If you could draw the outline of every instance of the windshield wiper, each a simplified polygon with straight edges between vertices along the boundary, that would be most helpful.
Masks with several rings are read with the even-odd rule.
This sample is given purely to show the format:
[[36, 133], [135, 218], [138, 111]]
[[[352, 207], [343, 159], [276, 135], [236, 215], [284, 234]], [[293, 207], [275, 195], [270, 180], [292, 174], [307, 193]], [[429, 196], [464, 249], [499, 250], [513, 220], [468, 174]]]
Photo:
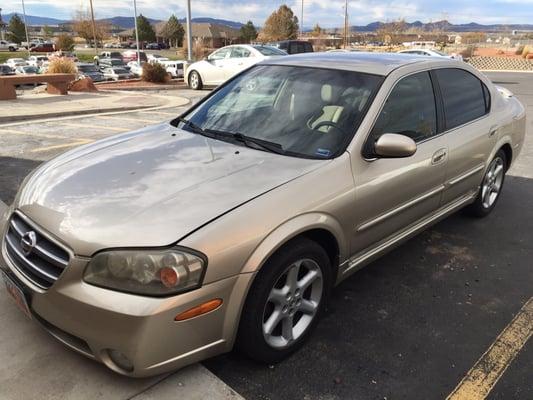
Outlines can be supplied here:
[[210, 137], [213, 137], [213, 135], [191, 121], [186, 119], [182, 117], [178, 117], [175, 119], [181, 122], [195, 133]]
[[278, 154], [288, 154], [282, 147], [279, 143], [272, 142], [244, 135], [240, 133], [227, 133], [234, 139], [242, 143], [248, 147], [257, 148]]
[[280, 144], [244, 135], [240, 133], [233, 133], [210, 129], [204, 129], [193, 123], [193, 122], [182, 117], [178, 117], [175, 119], [182, 123], [196, 133], [212, 138], [221, 139], [219, 138], [233, 139], [243, 144], [248, 147], [258, 149], [264, 150], [278, 154], [288, 154], [288, 152], [284, 150]]

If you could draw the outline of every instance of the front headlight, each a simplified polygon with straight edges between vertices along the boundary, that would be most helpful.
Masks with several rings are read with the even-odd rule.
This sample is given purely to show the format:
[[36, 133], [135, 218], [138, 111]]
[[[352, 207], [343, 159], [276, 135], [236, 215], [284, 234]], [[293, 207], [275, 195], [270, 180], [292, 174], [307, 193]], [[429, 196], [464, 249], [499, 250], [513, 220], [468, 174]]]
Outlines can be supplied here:
[[177, 248], [165, 250], [127, 250], [107, 251], [97, 254], [89, 263], [84, 273], [85, 282], [113, 290], [151, 296], [162, 296], [174, 294], [194, 289], [201, 286], [206, 266], [205, 258], [188, 250]]

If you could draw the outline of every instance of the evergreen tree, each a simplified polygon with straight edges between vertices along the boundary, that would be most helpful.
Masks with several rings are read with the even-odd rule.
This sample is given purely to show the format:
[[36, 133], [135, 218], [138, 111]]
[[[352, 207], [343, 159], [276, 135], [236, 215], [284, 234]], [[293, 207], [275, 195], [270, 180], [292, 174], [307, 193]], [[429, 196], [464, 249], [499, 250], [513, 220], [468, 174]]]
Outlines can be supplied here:
[[10, 41], [20, 44], [26, 40], [25, 29], [25, 25], [22, 19], [17, 15], [19, 14], [14, 14], [11, 18], [7, 28], [8, 32], [7, 37]]
[[169, 41], [170, 45], [176, 47], [181, 47], [183, 40], [185, 32], [183, 27], [174, 14], [169, 19], [165, 25], [163, 29], [162, 34], [165, 39]]
[[240, 28], [240, 36], [244, 42], [249, 43], [253, 41], [257, 38], [258, 34], [256, 29], [252, 21], [248, 21], [247, 23]]

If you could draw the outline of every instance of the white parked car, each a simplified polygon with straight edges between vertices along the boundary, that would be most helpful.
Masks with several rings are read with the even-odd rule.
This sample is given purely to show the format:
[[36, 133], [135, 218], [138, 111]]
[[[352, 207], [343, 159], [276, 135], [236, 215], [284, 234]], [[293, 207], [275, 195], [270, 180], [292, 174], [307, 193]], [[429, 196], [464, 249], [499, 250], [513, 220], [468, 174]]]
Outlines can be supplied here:
[[184, 76], [184, 64], [187, 62], [183, 60], [178, 60], [174, 61], [162, 61], [161, 63], [165, 68], [168, 73], [173, 77], [171, 78], [180, 78]]
[[162, 55], [156, 54], [148, 54], [147, 57], [149, 63], [160, 63], [164, 62], [169, 61], [169, 58], [161, 56]]
[[18, 45], [15, 43], [9, 42], [5, 40], [0, 40], [0, 51], [6, 51], [13, 52], [18, 50]]
[[47, 62], [49, 60], [48, 56], [39, 56], [41, 55], [36, 56], [32, 55], [33, 56], [28, 57], [28, 62], [27, 60], [28, 65], [36, 67], [40, 67], [43, 63], [43, 62]]
[[209, 55], [206, 59], [192, 64], [187, 68], [185, 80], [192, 89], [197, 90], [201, 89], [204, 85], [211, 86], [219, 85], [240, 72], [261, 61], [275, 57], [287, 56], [287, 53], [279, 49], [270, 46], [256, 45], [231, 45], [219, 49]]
[[11, 58], [7, 60], [6, 63], [8, 65], [14, 70], [18, 67], [28, 65], [28, 64], [25, 59], [21, 58]]
[[129, 67], [129, 71], [134, 75], [140, 77], [142, 76], [143, 72], [143, 66], [144, 62], [140, 62], [142, 63], [140, 64], [136, 61], [131, 61], [126, 65]]
[[405, 50], [402, 50], [398, 53], [425, 56], [440, 57], [458, 60], [463, 61], [463, 57], [459, 54], [454, 53], [450, 55], [438, 50], [434, 49], [409, 49]]
[[124, 79], [130, 79], [134, 77], [134, 75], [130, 72], [124, 68], [119, 68], [116, 67], [112, 68], [104, 68], [102, 72], [104, 76], [107, 80], [114, 80], [116, 81]]

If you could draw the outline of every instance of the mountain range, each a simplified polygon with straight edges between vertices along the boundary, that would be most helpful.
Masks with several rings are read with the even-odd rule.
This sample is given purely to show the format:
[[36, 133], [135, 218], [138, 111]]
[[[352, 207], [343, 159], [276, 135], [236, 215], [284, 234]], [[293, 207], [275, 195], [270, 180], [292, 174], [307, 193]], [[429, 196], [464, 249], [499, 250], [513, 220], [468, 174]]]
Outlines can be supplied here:
[[[49, 26], [57, 25], [69, 22], [68, 20], [37, 16], [30, 15], [26, 15], [26, 20], [29, 25], [51, 25]], [[243, 25], [243, 23], [229, 20], [205, 17], [197, 17], [192, 19], [193, 22], [204, 23], [210, 23], [223, 25], [238, 29]], [[132, 17], [116, 16], [116, 17], [100, 19], [97, 21], [103, 21], [122, 28], [127, 29], [134, 27], [134, 18]], [[11, 17], [16, 13], [10, 13], [2, 16], [4, 22], [9, 23]], [[161, 20], [151, 18], [147, 18], [152, 24], [160, 22]], [[179, 21], [183, 23], [185, 22], [185, 18], [179, 19]]]
[[[425, 31], [471, 32], [483, 31], [488, 32], [506, 31], [510, 30], [533, 31], [533, 24], [498, 24], [484, 25], [473, 22], [466, 24], [453, 24], [445, 20], [426, 23], [419, 21], [415, 21], [410, 23], [406, 23], [406, 28], [416, 28]], [[56, 25], [68, 22], [68, 20], [37, 16], [27, 15], [26, 20], [29, 25]], [[192, 18], [193, 22], [206, 23], [211, 23], [223, 25], [238, 29], [243, 25], [243, 23], [229, 20], [205, 17]], [[99, 20], [127, 29], [134, 27], [134, 17], [117, 16]], [[374, 32], [380, 28], [385, 23], [377, 21], [363, 26], [352, 26], [351, 29], [356, 32]], [[9, 22], [14, 13], [3, 15], [3, 22]], [[148, 18], [151, 23], [156, 23], [161, 20]], [[310, 28], [306, 28], [305, 31], [310, 31]], [[179, 22], [185, 22], [184, 18]]]

